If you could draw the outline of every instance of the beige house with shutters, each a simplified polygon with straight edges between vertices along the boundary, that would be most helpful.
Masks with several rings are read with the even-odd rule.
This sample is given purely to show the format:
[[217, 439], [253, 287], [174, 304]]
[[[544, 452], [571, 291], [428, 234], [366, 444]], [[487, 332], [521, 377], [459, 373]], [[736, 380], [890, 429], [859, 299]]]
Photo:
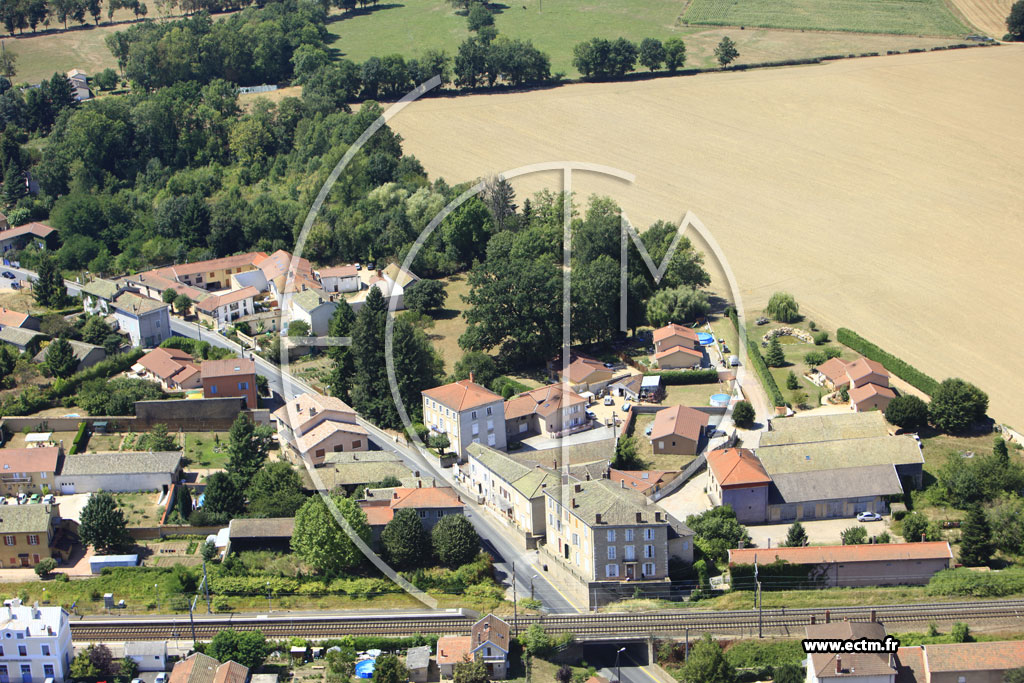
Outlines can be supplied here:
[[423, 406], [423, 422], [432, 435], [443, 434], [448, 436], [451, 450], [464, 461], [467, 449], [473, 443], [484, 444], [493, 448], [502, 449], [506, 447], [504, 404], [501, 396], [474, 382], [471, 374], [470, 378], [430, 389], [422, 392]]

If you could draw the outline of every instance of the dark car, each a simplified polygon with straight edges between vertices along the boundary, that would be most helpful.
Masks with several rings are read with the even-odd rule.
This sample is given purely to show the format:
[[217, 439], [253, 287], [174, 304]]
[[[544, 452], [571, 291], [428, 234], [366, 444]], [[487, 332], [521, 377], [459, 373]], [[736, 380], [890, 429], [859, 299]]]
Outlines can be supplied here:
[[2, 277], [12, 280], [16, 279], [15, 275], [9, 271], [5, 271], [2, 273]]

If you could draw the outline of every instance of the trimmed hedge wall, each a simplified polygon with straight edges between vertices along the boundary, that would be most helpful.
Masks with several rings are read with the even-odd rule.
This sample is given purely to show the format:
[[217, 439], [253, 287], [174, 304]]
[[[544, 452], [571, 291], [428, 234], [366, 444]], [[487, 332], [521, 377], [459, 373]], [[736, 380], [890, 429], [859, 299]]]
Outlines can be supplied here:
[[782, 394], [774, 378], [767, 367], [756, 342], [748, 340], [747, 344], [748, 348], [748, 360], [753, 366], [759, 377], [763, 386], [768, 394], [770, 399], [776, 407], [786, 406], [786, 404]]
[[[820, 588], [824, 585], [825, 573], [821, 565], [792, 564], [783, 560], [776, 560], [775, 562], [759, 565], [759, 574], [762, 590], [796, 590]], [[748, 563], [730, 566], [730, 585], [733, 590], [755, 590], [754, 567]]]
[[667, 386], [674, 385], [686, 385], [714, 383], [718, 382], [718, 373], [716, 369], [712, 368], [698, 370], [682, 371], [675, 370], [657, 371], [646, 372], [645, 375], [655, 375], [661, 377], [663, 384]]
[[986, 598], [1002, 597], [1024, 593], [1024, 568], [1009, 568], [998, 572], [982, 573], [974, 572], [967, 568], [938, 571], [930, 580], [926, 590], [928, 595], [952, 596]]
[[83, 440], [86, 434], [87, 422], [80, 422], [79, 427], [67, 455], [73, 455], [79, 452], [83, 445]]
[[892, 355], [848, 328], [838, 328], [836, 337], [838, 341], [861, 354], [865, 357], [880, 363], [890, 372], [904, 380], [929, 396], [934, 396], [939, 386], [939, 382], [899, 358]]

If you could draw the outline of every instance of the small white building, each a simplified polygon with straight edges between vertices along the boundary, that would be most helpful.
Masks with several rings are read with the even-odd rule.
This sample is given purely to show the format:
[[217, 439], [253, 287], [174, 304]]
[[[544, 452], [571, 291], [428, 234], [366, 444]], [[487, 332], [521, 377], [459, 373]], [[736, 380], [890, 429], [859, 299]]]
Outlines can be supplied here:
[[69, 674], [73, 651], [68, 611], [56, 606], [23, 605], [19, 598], [4, 601], [4, 605], [0, 610], [0, 680], [17, 681], [24, 683], [43, 683], [49, 679], [57, 683], [70, 679]]
[[164, 452], [131, 452], [101, 453], [65, 456], [61, 471], [57, 476], [57, 484], [61, 493], [66, 494], [106, 491], [111, 492], [166, 491], [181, 478], [182, 456], [180, 451]]
[[161, 672], [166, 671], [167, 645], [165, 641], [130, 641], [125, 643], [124, 650], [124, 657], [134, 660], [138, 666], [139, 672]]
[[352, 292], [359, 291], [361, 283], [356, 265], [350, 264], [321, 269], [318, 274], [324, 291], [331, 293], [342, 292]]
[[291, 321], [302, 320], [309, 326], [310, 334], [314, 336], [324, 336], [328, 334], [329, 323], [336, 309], [339, 304], [329, 299], [313, 289], [308, 289], [290, 296]]

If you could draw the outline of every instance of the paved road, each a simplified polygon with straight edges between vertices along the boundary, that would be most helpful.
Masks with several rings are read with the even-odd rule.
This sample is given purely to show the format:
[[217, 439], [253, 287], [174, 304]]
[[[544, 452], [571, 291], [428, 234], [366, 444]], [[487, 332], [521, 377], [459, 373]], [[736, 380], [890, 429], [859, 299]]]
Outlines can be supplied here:
[[[534, 596], [552, 613], [574, 613], [578, 610], [530, 564], [528, 556], [519, 550], [502, 534], [499, 525], [487, 518], [488, 513], [472, 501], [467, 499], [468, 517], [484, 541], [485, 547], [494, 556], [496, 569], [506, 577], [506, 581], [511, 587], [512, 563], [516, 563], [516, 590], [519, 597], [530, 597], [532, 576]], [[313, 388], [257, 355], [250, 354], [225, 337], [195, 324], [171, 317], [171, 329], [175, 334], [204, 340], [217, 347], [228, 348], [242, 354], [251, 355], [256, 365], [257, 373], [267, 378], [270, 389], [285, 401], [303, 393], [316, 393]], [[399, 455], [409, 468], [439, 480], [451, 480], [451, 474], [438, 467], [415, 448], [396, 439], [360, 417], [360, 423], [380, 446]]]
[[28, 270], [16, 268], [12, 266], [6, 266], [0, 265], [0, 272], [9, 272], [17, 276], [14, 280], [6, 278], [0, 277], [0, 289], [11, 289], [13, 284], [20, 281], [33, 281], [37, 279], [36, 273]]

